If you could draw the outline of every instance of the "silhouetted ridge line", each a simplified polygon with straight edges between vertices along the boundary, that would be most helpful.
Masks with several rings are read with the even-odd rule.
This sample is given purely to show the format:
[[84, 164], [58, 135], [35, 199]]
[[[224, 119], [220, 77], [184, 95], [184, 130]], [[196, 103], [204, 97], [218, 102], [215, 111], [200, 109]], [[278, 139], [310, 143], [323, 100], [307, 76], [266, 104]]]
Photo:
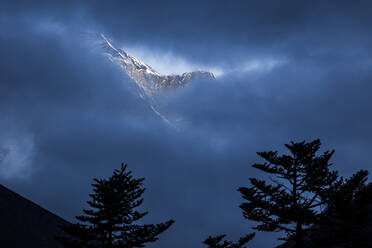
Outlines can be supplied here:
[[68, 223], [67, 221], [18, 194], [2, 185], [0, 185], [0, 241], [1, 247], [8, 248], [49, 248], [60, 247], [56, 241], [55, 236], [62, 234], [58, 226]]

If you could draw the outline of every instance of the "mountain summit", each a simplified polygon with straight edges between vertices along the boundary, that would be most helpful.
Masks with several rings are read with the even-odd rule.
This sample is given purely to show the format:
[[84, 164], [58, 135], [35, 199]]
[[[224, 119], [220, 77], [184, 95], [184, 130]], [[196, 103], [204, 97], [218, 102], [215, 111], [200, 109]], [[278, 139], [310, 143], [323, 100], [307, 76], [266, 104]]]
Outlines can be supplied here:
[[151, 67], [137, 58], [118, 48], [107, 38], [101, 34], [99, 38], [99, 43], [103, 49], [105, 54], [107, 55], [112, 62], [118, 64], [124, 71], [138, 86], [140, 97], [148, 103], [154, 113], [157, 115], [167, 123], [174, 127], [175, 127], [171, 122], [159, 109], [159, 105], [154, 96], [158, 93], [162, 91], [181, 87], [193, 81], [202, 80], [210, 80], [215, 79], [215, 76], [210, 72], [198, 70], [199, 71], [186, 72], [180, 75], [173, 74], [169, 75], [163, 75], [159, 73]]
[[122, 50], [114, 46], [112, 42], [103, 35], [101, 35], [102, 41], [102, 46], [106, 54], [109, 56], [110, 60], [120, 65], [130, 78], [134, 80], [139, 87], [148, 95], [150, 95], [154, 92], [166, 89], [177, 88], [195, 80], [202, 80], [215, 79], [213, 73], [205, 71], [200, 71], [186, 72], [181, 75], [177, 75], [173, 74], [169, 75], [162, 75], [156, 71], [151, 67], [133, 56]]

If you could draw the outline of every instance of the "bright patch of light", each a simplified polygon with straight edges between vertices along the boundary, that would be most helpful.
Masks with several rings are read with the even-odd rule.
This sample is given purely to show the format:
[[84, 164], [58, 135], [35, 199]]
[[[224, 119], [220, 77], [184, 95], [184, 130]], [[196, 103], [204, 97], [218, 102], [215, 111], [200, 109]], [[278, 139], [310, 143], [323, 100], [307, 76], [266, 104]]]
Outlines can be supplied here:
[[279, 59], [260, 59], [248, 60], [241, 63], [234, 67], [227, 67], [204, 65], [194, 63], [176, 55], [170, 52], [166, 52], [149, 49], [145, 47], [136, 46], [134, 47], [126, 47], [122, 48], [122, 49], [145, 63], [161, 74], [165, 75], [174, 74], [181, 74], [185, 72], [189, 72], [197, 70], [200, 70], [212, 72], [216, 77], [220, 77], [232, 73], [236, 74], [242, 73], [267, 72], [285, 63], [285, 60]]
[[176, 56], [170, 52], [157, 52], [146, 48], [140, 47], [126, 47], [122, 49], [145, 63], [161, 74], [165, 75], [174, 74], [181, 74], [187, 72], [198, 70], [208, 70], [201, 66], [190, 62], [180, 57]]
[[218, 68], [212, 67], [214, 68], [208, 68], [207, 71], [209, 71], [213, 73], [215, 77], [219, 77], [223, 75], [224, 73], [225, 75], [225, 71], [223, 69], [219, 68]]

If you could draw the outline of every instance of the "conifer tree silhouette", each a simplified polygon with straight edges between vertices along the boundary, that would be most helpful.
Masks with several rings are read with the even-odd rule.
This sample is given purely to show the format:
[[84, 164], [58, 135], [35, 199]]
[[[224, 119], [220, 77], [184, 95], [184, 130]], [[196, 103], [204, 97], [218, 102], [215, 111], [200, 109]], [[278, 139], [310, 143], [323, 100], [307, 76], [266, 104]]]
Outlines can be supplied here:
[[367, 184], [368, 175], [368, 171], [364, 170], [360, 170], [347, 179], [340, 178], [336, 184], [329, 191], [325, 191], [323, 197], [327, 202], [327, 207], [321, 220], [320, 224], [322, 228], [330, 232], [317, 246], [322, 245], [326, 247], [336, 244], [341, 244], [350, 247], [370, 247], [370, 239], [368, 231], [365, 230], [367, 224], [365, 219], [371, 210], [372, 198], [372, 183]]
[[139, 225], [135, 223], [147, 214], [147, 212], [140, 212], [135, 209], [143, 203], [142, 193], [146, 190], [142, 185], [144, 178], [136, 179], [131, 175], [131, 171], [127, 171], [127, 165], [122, 164], [120, 170], [114, 170], [112, 176], [107, 179], [94, 179], [93, 188], [93, 193], [89, 195], [91, 199], [87, 202], [92, 209], [83, 209], [84, 215], [75, 217], [79, 222], [74, 224], [70, 224], [62, 227], [62, 229], [68, 236], [56, 238], [63, 247], [79, 248], [86, 247], [117, 248], [125, 248], [144, 247], [145, 243], [156, 241], [158, 235], [168, 229], [174, 222], [173, 220], [158, 224]]
[[294, 236], [296, 245], [296, 248], [302, 247], [304, 232], [311, 230], [312, 225], [318, 222], [322, 216], [322, 208], [326, 207], [328, 203], [326, 198], [322, 197], [337, 184], [338, 172], [329, 170], [329, 161], [335, 151], [327, 151], [320, 155], [316, 155], [322, 142], [318, 139], [308, 143], [304, 142], [285, 144], [291, 155], [279, 155], [276, 151], [260, 152], [256, 153], [266, 161], [260, 164], [254, 164], [253, 167], [272, 175], [269, 179], [269, 184], [265, 181], [254, 178], [250, 178], [251, 187], [240, 187], [238, 190], [246, 201], [240, 205], [244, 217], [259, 223], [254, 229], [261, 231], [286, 231], [287, 237]]
[[251, 233], [247, 235], [239, 239], [240, 240], [236, 243], [234, 243], [230, 241], [226, 241], [226, 240], [222, 242], [226, 235], [221, 235], [213, 237], [211, 236], [206, 239], [203, 243], [204, 244], [208, 246], [208, 248], [245, 248], [245, 244], [252, 240], [255, 235], [255, 233]]

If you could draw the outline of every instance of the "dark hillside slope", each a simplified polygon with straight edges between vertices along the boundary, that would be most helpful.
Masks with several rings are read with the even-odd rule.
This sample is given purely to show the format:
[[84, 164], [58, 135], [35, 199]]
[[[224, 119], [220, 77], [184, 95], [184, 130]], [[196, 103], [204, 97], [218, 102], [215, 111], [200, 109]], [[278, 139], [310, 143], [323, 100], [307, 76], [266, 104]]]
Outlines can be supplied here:
[[0, 248], [55, 248], [59, 247], [58, 243], [54, 240], [56, 235], [61, 235], [61, 232], [58, 226], [66, 223], [66, 221], [14, 192], [1, 185], [0, 186]]

